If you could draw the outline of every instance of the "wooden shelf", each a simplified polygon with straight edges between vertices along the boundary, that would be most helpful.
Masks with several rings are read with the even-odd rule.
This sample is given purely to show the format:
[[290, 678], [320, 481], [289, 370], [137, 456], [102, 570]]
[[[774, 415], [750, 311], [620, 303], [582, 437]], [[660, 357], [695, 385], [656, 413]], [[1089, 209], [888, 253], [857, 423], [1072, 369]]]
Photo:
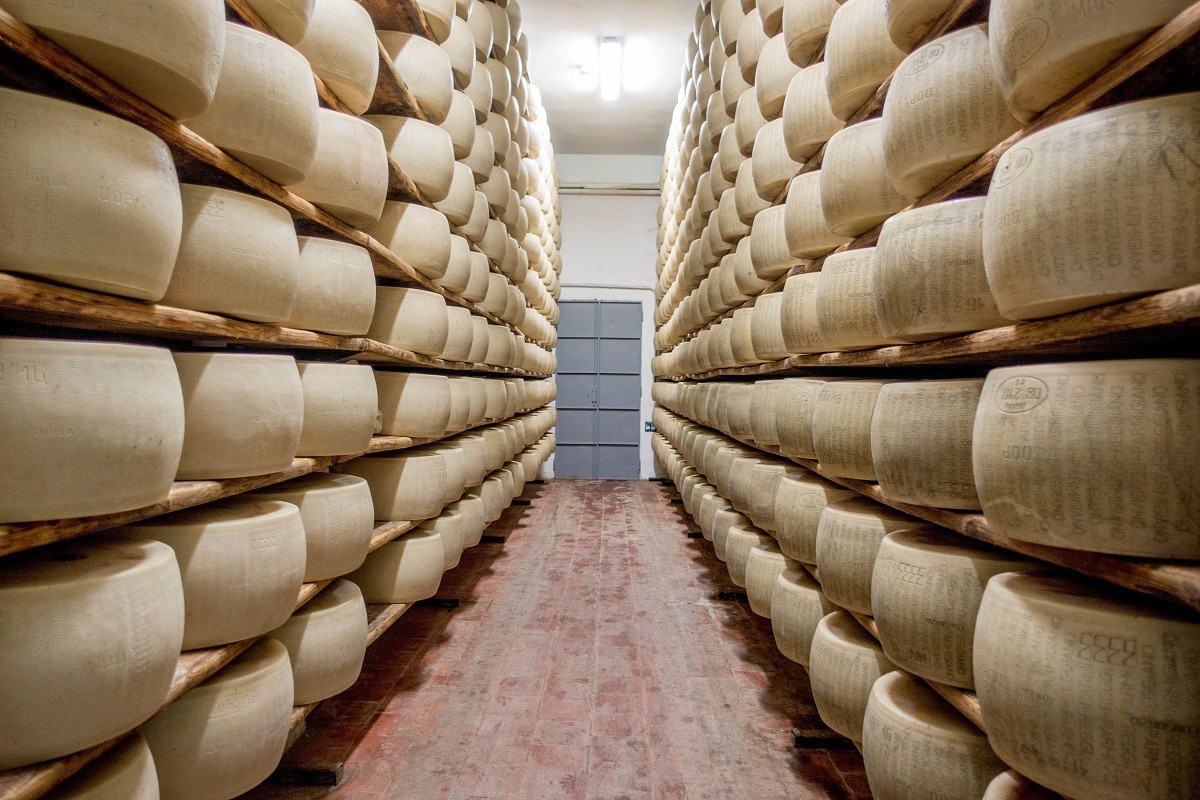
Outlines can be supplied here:
[[363, 337], [344, 337], [228, 318], [214, 314], [143, 302], [46, 282], [33, 278], [0, 272], [0, 318], [87, 330], [99, 330], [134, 335], [193, 341], [203, 340], [260, 347], [338, 351], [354, 354], [349, 357], [384, 366], [408, 367], [515, 377], [549, 377], [545, 373], [481, 364], [447, 361], [410, 352]]
[[427, 24], [423, 13], [415, 0], [359, 0], [360, 4], [367, 10], [378, 30], [390, 30], [417, 34], [429, 39], [435, 39]]
[[401, 536], [415, 529], [421, 523], [414, 521], [376, 521], [376, 526], [369, 545], [368, 552], [373, 552]]

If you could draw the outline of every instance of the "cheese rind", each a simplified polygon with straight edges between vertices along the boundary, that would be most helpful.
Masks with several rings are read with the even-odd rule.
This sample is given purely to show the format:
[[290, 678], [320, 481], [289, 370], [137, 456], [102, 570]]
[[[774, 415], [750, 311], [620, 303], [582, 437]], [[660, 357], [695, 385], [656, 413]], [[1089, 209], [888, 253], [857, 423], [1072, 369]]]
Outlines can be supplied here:
[[872, 119], [846, 127], [832, 136], [827, 144], [822, 164], [820, 183], [821, 207], [829, 230], [838, 236], [855, 237], [867, 232], [907, 206], [910, 202], [893, 187], [884, 162], [884, 119]]
[[383, 212], [388, 191], [389, 171], [387, 151], [382, 134], [376, 127], [364, 120], [330, 109], [321, 109], [319, 116], [319, 131], [318, 144], [314, 158], [302, 181], [290, 183], [288, 189], [351, 226], [365, 228], [378, 222]]
[[134, 733], [47, 795], [47, 800], [159, 800], [159, 787], [157, 774], [149, 748], [141, 734]]
[[872, 615], [872, 592], [873, 572], [882, 541], [891, 532], [908, 529], [925, 529], [921, 523], [902, 513], [862, 497], [857, 497], [828, 504], [822, 512], [818, 526], [816, 546], [816, 562], [823, 589], [832, 602], [845, 609], [867, 615]]
[[746, 586], [749, 603], [752, 611], [759, 616], [771, 618], [773, 614], [772, 600], [778, 577], [786, 571], [794, 571], [801, 568], [799, 564], [787, 558], [773, 545], [759, 545], [752, 548], [747, 556], [746, 577]]
[[369, 603], [402, 603], [411, 604], [435, 595], [445, 569], [445, 550], [439, 534], [423, 530], [417, 530], [385, 545], [370, 555], [364, 565], [347, 578], [361, 588], [364, 599]]
[[353, 0], [316, 0], [305, 33], [294, 45], [309, 61], [314, 73], [353, 114], [362, 115], [370, 107], [375, 91], [379, 69], [378, 42], [373, 21], [363, 6]]
[[290, 619], [269, 634], [271, 638], [283, 644], [287, 649], [294, 682], [294, 705], [305, 705], [326, 699], [346, 690], [356, 682], [360, 674], [367, 644], [368, 619], [362, 594], [356, 584], [339, 578], [292, 615]]
[[299, 275], [296, 299], [290, 316], [283, 326], [344, 336], [365, 336], [369, 330], [375, 304], [376, 282], [369, 252], [364, 247], [334, 240], [311, 237], [299, 237]]
[[824, 617], [835, 611], [836, 607], [824, 595], [818, 583], [804, 569], [792, 570], [781, 572], [777, 578], [771, 600], [771, 618], [773, 634], [778, 648], [785, 657], [804, 666], [808, 666], [812, 642], [817, 626]]
[[879, 644], [845, 611], [837, 610], [822, 619], [814, 632], [808, 665], [809, 677], [814, 700], [821, 718], [830, 728], [857, 743], [863, 742], [864, 716], [872, 687], [879, 678], [896, 670], [895, 666], [888, 660]]
[[812, 432], [813, 450], [822, 470], [834, 476], [873, 481], [877, 480], [871, 452], [871, 426], [879, 394], [885, 383], [880, 381], [848, 380], [824, 382], [812, 415]]
[[877, 315], [874, 263], [876, 248], [871, 247], [845, 251], [828, 255], [822, 267], [816, 293], [816, 315], [820, 339], [829, 350], [842, 351], [878, 347], [888, 343]]
[[836, 12], [831, 23], [825, 47], [825, 59], [828, 64], [827, 87], [833, 112], [840, 119], [847, 120], [872, 97], [878, 88], [902, 61], [904, 54], [892, 41], [888, 32], [885, 5], [885, 0], [846, 0]]
[[776, 487], [775, 507], [776, 537], [781, 551], [790, 558], [808, 564], [815, 564], [817, 560], [817, 535], [822, 514], [828, 504], [855, 497], [856, 493], [813, 475], [805, 476], [784, 475]]

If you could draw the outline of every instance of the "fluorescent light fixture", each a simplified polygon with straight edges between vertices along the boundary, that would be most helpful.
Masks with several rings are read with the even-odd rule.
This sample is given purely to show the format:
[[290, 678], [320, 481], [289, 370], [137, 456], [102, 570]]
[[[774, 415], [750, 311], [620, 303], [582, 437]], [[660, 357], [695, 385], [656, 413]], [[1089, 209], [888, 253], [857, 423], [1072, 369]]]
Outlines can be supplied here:
[[603, 100], [611, 102], [617, 100], [621, 94], [623, 72], [622, 53], [622, 40], [616, 37], [604, 37], [601, 42], [599, 48], [599, 60], [598, 64], [600, 92]]

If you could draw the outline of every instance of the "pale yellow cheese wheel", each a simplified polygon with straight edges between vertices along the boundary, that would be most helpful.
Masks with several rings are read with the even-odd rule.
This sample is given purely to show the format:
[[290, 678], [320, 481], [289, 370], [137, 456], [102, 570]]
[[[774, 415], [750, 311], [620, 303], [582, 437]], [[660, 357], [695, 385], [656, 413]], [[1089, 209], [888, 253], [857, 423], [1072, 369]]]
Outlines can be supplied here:
[[395, 347], [428, 356], [439, 357], [445, 348], [449, 333], [447, 305], [440, 295], [422, 290], [407, 288], [381, 286], [377, 290], [376, 310], [368, 335], [373, 339]]
[[457, 307], [448, 307], [448, 340], [441, 357], [449, 361], [466, 362], [470, 361], [470, 353], [474, 336], [474, 326], [471, 320], [472, 315], [468, 309]]
[[210, 105], [201, 113], [186, 119], [185, 126], [275, 182], [287, 185], [303, 181], [316, 157], [319, 135], [318, 100], [310, 66], [302, 54], [274, 37], [232, 22], [226, 22], [225, 48], [215, 95]]
[[466, 20], [452, 16], [449, 25], [448, 34], [440, 44], [449, 57], [456, 87], [464, 87], [470, 82], [475, 62], [475, 52], [473, 36], [469, 25]]
[[5, 719], [5, 735], [0, 738], [0, 768], [8, 769], [74, 753], [127, 732], [151, 716], [165, 700], [179, 655], [184, 626], [184, 603], [178, 567], [172, 549], [147, 539], [92, 538], [9, 556], [0, 565], [0, 693], [0, 709]]
[[778, 205], [764, 210], [755, 217], [750, 240], [750, 260], [755, 273], [760, 279], [769, 283], [784, 275], [795, 262], [790, 252], [785, 232], [786, 222], [786, 206]]
[[845, 610], [836, 610], [824, 617], [814, 630], [808, 665], [809, 679], [814, 700], [821, 718], [830, 728], [857, 743], [862, 743], [864, 734], [864, 719], [872, 687], [879, 678], [896, 670], [874, 638]]
[[151, 748], [159, 779], [161, 800], [231, 800], [262, 782], [274, 771], [286, 747], [294, 698], [293, 680], [286, 647], [273, 639], [265, 639], [151, 719], [139, 729]]
[[730, 532], [734, 529], [748, 529], [752, 527], [750, 521], [732, 507], [728, 509], [722, 509], [717, 511], [714, 516], [712, 538], [714, 553], [719, 560], [723, 562], [727, 561], [726, 547]]
[[779, 442], [776, 421], [777, 408], [782, 401], [786, 384], [780, 380], [764, 380], [755, 382], [751, 402], [750, 415], [751, 437], [757, 445], [777, 446]]
[[297, 293], [290, 317], [284, 322], [284, 326], [344, 336], [363, 336], [368, 333], [374, 311], [376, 287], [374, 271], [369, 252], [363, 247], [335, 240], [311, 237], [299, 237], [299, 275]]
[[[452, 174], [445, 199], [434, 203], [434, 207], [445, 215], [450, 224], [456, 226], [464, 226], [470, 223], [472, 214], [475, 208], [476, 188], [473, 175], [469, 167], [460, 163], [453, 163]], [[457, 292], [462, 293], [460, 288]]]
[[485, 182], [490, 176], [491, 170], [495, 163], [495, 151], [494, 140], [491, 132], [482, 126], [477, 126], [473, 144], [470, 153], [465, 157], [461, 158], [460, 162], [469, 166], [477, 183]]
[[768, 39], [767, 35], [763, 28], [761, 16], [757, 9], [749, 9], [738, 31], [738, 38], [736, 50], [737, 61], [743, 78], [749, 83], [753, 83], [759, 59]]
[[731, 525], [727, 530], [724, 548], [724, 553], [730, 579], [735, 586], [747, 587], [747, 571], [749, 555], [753, 548], [761, 546], [773, 546], [774, 540], [764, 532], [750, 524]]
[[788, 558], [808, 564], [815, 564], [817, 560], [817, 538], [821, 517], [828, 504], [856, 498], [857, 494], [812, 474], [806, 475], [788, 474], [781, 478], [776, 486], [774, 519], [776, 524], [775, 531], [778, 546]]
[[135, 732], [45, 796], [49, 800], [160, 800], [157, 774], [149, 747], [141, 735]]
[[773, 617], [772, 600], [778, 578], [786, 571], [794, 571], [800, 568], [798, 563], [787, 558], [773, 545], [763, 546], [759, 545], [751, 549], [747, 558], [746, 575], [747, 594], [751, 610], [757, 615], [769, 618]]
[[794, 275], [788, 277], [784, 285], [780, 310], [781, 328], [785, 347], [789, 353], [800, 354], [825, 352], [831, 349], [822, 336], [817, 315], [817, 304], [820, 272]]
[[142, 507], [166, 500], [179, 465], [184, 439], [184, 404], [179, 378], [169, 350], [111, 343], [11, 338], [0, 338], [0, 464], [0, 522], [20, 522], [110, 514]]
[[153, 538], [170, 546], [175, 552], [183, 584], [186, 618], [182, 648], [188, 650], [225, 644], [265, 634], [286, 620], [292, 612], [304, 578], [306, 555], [305, 529], [299, 509], [290, 503], [250, 497], [228, 499], [121, 527], [121, 533], [131, 538]]
[[760, 110], [755, 90], [748, 89], [738, 101], [734, 124], [738, 146], [741, 152], [747, 157], [751, 156], [756, 138], [759, 132], [768, 122]]
[[26, 23], [88, 65], [179, 120], [201, 113], [213, 99], [225, 45], [224, 8], [218, 0], [174, 0], [147, 6], [131, 2], [103, 3], [48, 3], [35, 0], [8, 0], [4, 7], [16, 20]]
[[916, 505], [969, 510], [980, 509], [972, 468], [972, 438], [976, 412], [984, 383], [982, 379], [952, 379], [948, 380], [906, 381], [887, 384], [881, 389], [875, 406], [871, 428], [872, 461], [880, 487], [887, 499]]
[[812, 418], [813, 449], [822, 469], [832, 475], [863, 480], [877, 480], [872, 458], [870, 436], [874, 410], [879, 394], [885, 383], [880, 381], [860, 380], [828, 381], [822, 386]]
[[774, 638], [780, 652], [788, 659], [804, 666], [808, 666], [812, 643], [817, 626], [824, 617], [836, 610], [835, 606], [825, 597], [819, 585], [805, 569], [786, 569], [777, 577], [771, 600], [771, 621]]
[[875, 275], [874, 263], [876, 247], [851, 250], [832, 254], [826, 258], [822, 267], [816, 293], [816, 318], [821, 341], [829, 350], [842, 351], [878, 347], [891, 343], [883, 333], [876, 311], [874, 279]]
[[910, 529], [920, 530], [926, 527], [911, 517], [862, 497], [830, 503], [822, 512], [817, 532], [816, 561], [824, 591], [830, 599], [840, 607], [863, 614], [872, 615], [872, 574], [881, 542], [887, 534], [897, 530]]
[[872, 688], [866, 707], [862, 753], [872, 794], [878, 800], [909, 800], [915, 797], [936, 797], [948, 800], [976, 800], [994, 777], [1008, 767], [992, 750], [987, 736], [956, 711], [936, 692], [918, 679], [902, 671], [895, 671], [880, 678]]
[[822, 164], [820, 185], [822, 210], [829, 229], [835, 234], [852, 237], [866, 233], [909, 204], [908, 199], [896, 191], [888, 177], [883, 154], [884, 121], [877, 118], [852, 125], [833, 135], [826, 148]]
[[465, 546], [463, 522], [463, 516], [461, 512], [447, 508], [439, 517], [426, 521], [419, 526], [417, 530], [437, 535], [440, 539], [443, 547], [443, 570], [447, 571], [458, 566]]
[[370, 484], [376, 519], [400, 521], [406, 520], [419, 521], [436, 517], [444, 508], [449, 477], [445, 459], [437, 453], [398, 451], [400, 452], [365, 457], [336, 466], [336, 471], [365, 478]]
[[459, 513], [462, 518], [461, 524], [464, 548], [470, 548], [479, 545], [487, 525], [483, 500], [479, 496], [464, 494], [459, 500], [448, 506], [446, 510]]
[[1034, 563], [1013, 553], [984, 546], [948, 531], [930, 527], [891, 532], [883, 539], [875, 562], [871, 586], [873, 615], [881, 644], [891, 660], [901, 668], [934, 682], [974, 690], [973, 649], [976, 618], [987, 581], [996, 574], [1029, 569]]
[[375, 378], [371, 367], [365, 365], [316, 362], [298, 362], [304, 401], [303, 424], [297, 455], [307, 457], [359, 454], [366, 451], [370, 444], [376, 421], [378, 402]]
[[270, 29], [282, 40], [293, 45], [304, 36], [314, 12], [316, 0], [246, 0], [247, 4], [265, 21]]
[[445, 215], [435, 209], [416, 204], [390, 200], [385, 203], [378, 223], [365, 228], [365, 232], [380, 242], [402, 260], [423, 275], [434, 280], [443, 277], [448, 269], [451, 255], [451, 231]]
[[356, 682], [361, 671], [367, 644], [367, 610], [357, 584], [339, 578], [293, 614], [289, 620], [271, 632], [270, 637], [286, 646], [294, 683], [294, 705], [305, 705], [323, 700], [345, 691]]
[[836, 12], [831, 23], [825, 47], [825, 59], [829, 66], [827, 74], [827, 88], [833, 113], [840, 119], [847, 120], [872, 97], [883, 82], [888, 79], [903, 59], [904, 54], [892, 41], [888, 31], [885, 5], [887, 0], [846, 0]]
[[471, 81], [464, 88], [464, 92], [471, 101], [475, 111], [476, 122], [480, 124], [486, 120], [492, 104], [493, 89], [491, 77], [483, 63], [478, 61], [473, 68]]
[[451, 403], [451, 387], [449, 377], [442, 375], [384, 370], [376, 371], [376, 379], [379, 389], [379, 406], [382, 416], [382, 434], [394, 436], [405, 436], [417, 439], [432, 439], [444, 435], [450, 419]]
[[452, 98], [451, 105], [446, 119], [441, 124], [442, 129], [450, 135], [454, 150], [455, 159], [461, 160], [469, 155], [474, 145], [477, 130], [473, 103], [468, 95], [461, 91], [454, 91]]
[[1175, 288], [1200, 282], [1200, 263], [1194, 256], [1200, 248], [1200, 192], [1195, 191], [1194, 179], [1200, 130], [1200, 92], [1151, 99], [1102, 109], [1037, 132], [1004, 153], [993, 176], [984, 216], [984, 253], [987, 276], [1001, 313], [1016, 320], [1054, 315], [1139, 294]]
[[1200, 698], [1195, 690], [1200, 654], [1200, 625], [1192, 615], [1128, 596], [1117, 596], [1070, 578], [1007, 573], [990, 579], [978, 616], [974, 654], [977, 693], [990, 741], [997, 754], [1023, 775], [1065, 796], [1101, 800], [1164, 800], [1188, 796], [1200, 782]]
[[354, 0], [316, 0], [305, 34], [293, 45], [308, 59], [314, 73], [353, 114], [359, 115], [365, 113], [371, 104], [375, 91], [380, 65], [378, 42], [373, 21], [362, 5]]
[[[783, 120], [785, 131], [785, 142], [792, 159], [797, 162], [804, 162], [816, 153], [833, 135], [844, 127], [844, 122], [833, 114], [825, 86], [827, 66], [824, 62], [818, 62], [801, 70], [791, 79], [783, 109]], [[832, 0], [816, 0], [822, 3], [827, 2], [832, 4]]]
[[165, 305], [220, 314], [265, 323], [281, 323], [287, 321], [293, 313], [299, 286], [300, 260], [297, 237], [291, 217], [283, 207], [255, 196], [207, 186], [183, 184], [180, 188], [183, 205], [184, 230], [171, 280], [162, 301]]
[[[483, 253], [474, 251], [470, 254], [471, 264], [471, 272], [467, 287], [462, 294], [463, 298], [472, 302], [477, 303], [484, 299], [490, 279], [490, 267], [487, 257]], [[477, 206], [486, 209], [486, 201], [480, 193], [476, 193], [477, 201]], [[477, 327], [486, 322], [485, 318], [476, 316], [472, 320]], [[469, 360], [477, 362], [483, 358], [481, 353], [477, 357], [473, 355]]]
[[[391, 115], [369, 115], [363, 118], [381, 131], [388, 153], [399, 167], [401, 172], [412, 181], [427, 200], [435, 203], [447, 199], [454, 178], [455, 156], [454, 144], [449, 133], [436, 125], [417, 119]], [[474, 129], [472, 124], [471, 131], [473, 137]]]
[[822, 387], [825, 381], [818, 379], [785, 379], [786, 388], [776, 412], [776, 427], [781, 452], [786, 456], [808, 458], [815, 458], [816, 454], [812, 443], [813, 437], [813, 417]]
[[1059, 796], [1047, 789], [1036, 784], [1011, 770], [1001, 773], [989, 783], [982, 800], [1059, 800]]
[[376, 127], [361, 119], [330, 109], [321, 109], [319, 116], [319, 139], [315, 157], [303, 180], [289, 185], [289, 190], [351, 226], [366, 228], [378, 222], [383, 212], [389, 184], [387, 151], [382, 134]]
[[784, 4], [783, 31], [793, 63], [802, 66], [808, 65], [821, 49], [840, 4], [837, 0], [786, 0]]
[[784, 477], [797, 478], [808, 474], [807, 470], [782, 459], [778, 460], [765, 460], [755, 465], [750, 471], [747, 513], [756, 526], [769, 532], [774, 532], [777, 526], [776, 511], [776, 500], [778, 485]]
[[922, 197], [1021, 127], [1005, 103], [991, 63], [986, 25], [976, 25], [942, 36], [908, 56], [895, 72], [884, 108], [884, 160], [890, 180], [898, 192], [909, 197]]
[[[0, 139], [0, 159], [5, 165], [5, 190], [0, 201], [0, 263], [5, 270], [26, 273], [67, 284], [149, 301], [160, 301], [167, 288], [183, 232], [178, 177], [169, 150], [159, 138], [140, 127], [92, 109], [33, 94], [0, 87], [0, 110], [5, 120], [5, 133]], [[46, 131], [54, 131], [52, 143]]]
[[994, 531], [1013, 538], [1052, 546], [1145, 557], [1194, 559], [1200, 557], [1200, 540], [1194, 535], [1200, 500], [1186, 476], [1200, 437], [1200, 361], [1180, 359], [1085, 362], [1008, 367], [990, 371], [979, 404], [973, 436], [974, 475], [982, 507]]
[[791, 59], [788, 42], [785, 36], [780, 33], [771, 38], [764, 47], [756, 69], [755, 88], [761, 112], [766, 120], [777, 120], [782, 114], [786, 95], [793, 76], [801, 69]]
[[304, 529], [306, 548], [304, 582], [327, 580], [349, 573], [361, 565], [366, 556], [374, 527], [374, 513], [370, 489], [366, 481], [355, 476], [326, 473], [315, 473], [295, 480], [256, 491], [254, 496], [292, 504], [299, 509]]
[[885, 7], [888, 28], [890, 37], [897, 47], [907, 53], [913, 51], [929, 33], [953, 3], [953, 0], [887, 0]]
[[437, 41], [444, 42], [450, 33], [451, 25], [456, 15], [457, 4], [452, 0], [417, 0], [417, 4], [425, 21]]
[[967, 332], [1002, 327], [1010, 323], [997, 310], [988, 282], [984, 264], [983, 239], [983, 219], [985, 198], [965, 198], [904, 211], [887, 220], [881, 230], [874, 263], [876, 309], [882, 331], [887, 339], [898, 341], [922, 341]]
[[793, 257], [802, 260], [811, 260], [825, 255], [851, 240], [851, 236], [834, 233], [826, 216], [822, 203], [822, 169], [796, 176], [789, 185], [786, 201], [785, 233], [789, 250]]
[[381, 29], [377, 34], [400, 77], [404, 81], [420, 109], [432, 124], [441, 124], [449, 114], [454, 88], [454, 82], [450, 58], [436, 43], [419, 35]]

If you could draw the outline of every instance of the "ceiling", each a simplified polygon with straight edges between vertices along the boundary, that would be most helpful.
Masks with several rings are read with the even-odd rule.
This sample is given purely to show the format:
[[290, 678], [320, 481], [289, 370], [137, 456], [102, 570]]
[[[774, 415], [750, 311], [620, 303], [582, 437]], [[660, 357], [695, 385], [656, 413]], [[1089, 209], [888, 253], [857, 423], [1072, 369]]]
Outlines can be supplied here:
[[[540, 89], [548, 112], [554, 148], [558, 153], [662, 155], [678, 93], [687, 39], [693, 27], [696, 0], [522, 0], [523, 27], [530, 40], [530, 77]], [[613, 103], [600, 98], [596, 68], [599, 40], [608, 35], [624, 39], [624, 76], [622, 96]]]

